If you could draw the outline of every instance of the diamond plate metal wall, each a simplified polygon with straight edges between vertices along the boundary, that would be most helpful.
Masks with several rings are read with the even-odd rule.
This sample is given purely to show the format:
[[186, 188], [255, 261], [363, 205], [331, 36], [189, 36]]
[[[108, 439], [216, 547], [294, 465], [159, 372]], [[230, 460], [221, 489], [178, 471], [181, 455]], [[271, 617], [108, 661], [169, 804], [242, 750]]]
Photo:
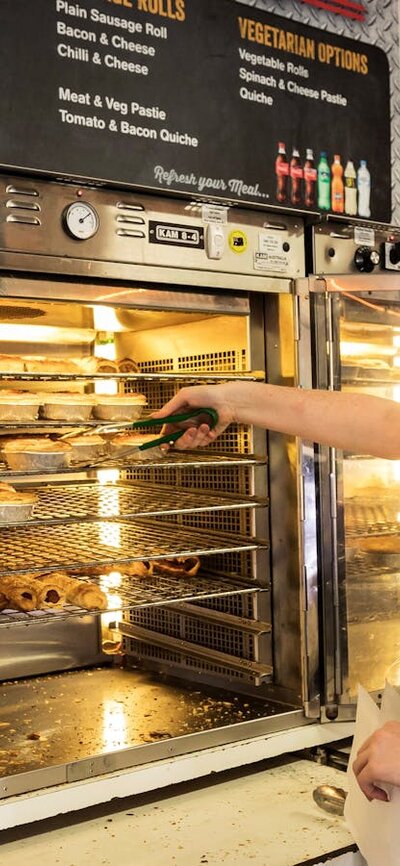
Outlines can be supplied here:
[[392, 223], [400, 226], [400, 82], [399, 67], [400, 63], [399, 28], [399, 0], [362, 0], [366, 13], [364, 22], [353, 21], [343, 18], [337, 14], [310, 7], [297, 0], [239, 0], [242, 4], [281, 16], [349, 38], [373, 44], [385, 51], [388, 58], [390, 73], [390, 82], [391, 150]]

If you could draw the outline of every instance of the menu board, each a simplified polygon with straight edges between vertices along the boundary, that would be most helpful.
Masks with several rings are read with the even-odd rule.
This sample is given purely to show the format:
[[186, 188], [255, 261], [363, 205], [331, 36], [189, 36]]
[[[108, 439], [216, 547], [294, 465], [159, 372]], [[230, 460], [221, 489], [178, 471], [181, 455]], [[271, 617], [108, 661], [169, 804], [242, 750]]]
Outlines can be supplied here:
[[204, 198], [294, 210], [328, 211], [382, 221], [390, 221], [390, 146], [389, 75], [386, 55], [379, 48], [300, 24], [230, 0], [82, 0], [77, 4], [60, 0], [0, 0], [0, 164], [5, 167], [65, 178], [93, 180], [121, 186], [184, 194], [192, 198]]

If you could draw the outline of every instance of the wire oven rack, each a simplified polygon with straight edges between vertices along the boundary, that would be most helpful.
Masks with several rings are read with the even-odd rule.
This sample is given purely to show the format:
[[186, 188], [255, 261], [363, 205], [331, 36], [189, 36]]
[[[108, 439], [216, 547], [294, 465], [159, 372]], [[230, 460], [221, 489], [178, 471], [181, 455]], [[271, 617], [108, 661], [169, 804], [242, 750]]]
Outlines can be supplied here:
[[90, 565], [105, 564], [109, 565], [140, 560], [158, 560], [171, 557], [227, 553], [234, 551], [251, 551], [268, 546], [266, 542], [253, 539], [238, 538], [219, 533], [183, 527], [165, 522], [157, 524], [139, 518], [136, 522], [120, 522], [73, 523], [63, 526], [57, 526], [4, 528], [0, 534], [0, 577], [17, 573], [65, 569]]
[[202, 492], [176, 489], [166, 487], [162, 489], [146, 484], [145, 487], [131, 483], [127, 484], [119, 483], [100, 484], [83, 481], [78, 484], [45, 485], [29, 489], [38, 495], [38, 502], [35, 506], [33, 517], [28, 522], [8, 522], [7, 526], [30, 526], [66, 524], [79, 522], [113, 521], [135, 517], [181, 514], [220, 510], [249, 509], [266, 505], [265, 501], [238, 495], [221, 495]]
[[203, 383], [228, 380], [265, 381], [265, 373], [261, 371], [246, 371], [234, 372], [226, 371], [209, 373], [205, 372], [170, 372], [135, 372], [129, 373], [111, 372], [81, 373], [21, 372], [0, 372], [0, 380], [30, 381], [34, 380], [47, 381], [69, 381], [81, 380], [89, 382], [93, 380], [166, 381], [187, 381]]
[[97, 578], [90, 578], [90, 582], [100, 585], [101, 589], [107, 594], [108, 602], [107, 610], [89, 610], [80, 608], [74, 605], [65, 605], [61, 608], [25, 612], [10, 610], [0, 611], [0, 628], [21, 625], [43, 625], [49, 623], [55, 623], [70, 617], [80, 617], [107, 614], [111, 612], [119, 613], [125, 610], [141, 607], [157, 606], [170, 603], [233, 595], [259, 592], [259, 587], [239, 585], [230, 579], [199, 573], [194, 577], [183, 576], [175, 577], [157, 573], [143, 579], [123, 574], [123, 565], [120, 573], [116, 566], [111, 575], [106, 574]]
[[230, 456], [217, 454], [217, 452], [201, 453], [171, 451], [162, 457], [149, 460], [135, 460], [128, 458], [124, 461], [120, 459], [110, 459], [99, 464], [77, 465], [72, 464], [67, 468], [48, 471], [44, 470], [18, 471], [8, 469], [5, 463], [0, 462], [0, 480], [7, 481], [13, 479], [36, 478], [44, 476], [67, 476], [72, 474], [94, 472], [105, 469], [125, 469], [132, 467], [145, 470], [151, 467], [183, 467], [188, 466], [195, 467], [214, 466], [221, 467], [262, 465], [267, 461], [253, 456], [234, 455]]

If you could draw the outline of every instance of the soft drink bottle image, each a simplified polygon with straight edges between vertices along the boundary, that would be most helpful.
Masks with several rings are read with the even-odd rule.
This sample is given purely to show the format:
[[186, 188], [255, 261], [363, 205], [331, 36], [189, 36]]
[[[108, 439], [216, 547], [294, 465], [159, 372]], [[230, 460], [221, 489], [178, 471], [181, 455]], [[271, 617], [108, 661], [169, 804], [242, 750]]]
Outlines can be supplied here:
[[315, 205], [315, 196], [317, 176], [317, 171], [314, 165], [314, 161], [313, 150], [308, 148], [306, 151], [306, 158], [303, 169], [304, 185], [304, 199], [306, 207], [311, 207]]
[[357, 215], [357, 198], [356, 175], [356, 171], [352, 160], [350, 158], [347, 162], [344, 173], [344, 203], [345, 213], [351, 216]]
[[291, 161], [290, 162], [290, 177], [291, 181], [290, 192], [290, 200], [292, 205], [299, 205], [302, 197], [302, 184], [303, 170], [300, 163], [300, 156], [297, 148], [293, 148]]
[[366, 160], [361, 160], [357, 173], [358, 208], [358, 216], [369, 218], [371, 216], [370, 203], [371, 184], [370, 173], [368, 169]]
[[317, 185], [318, 195], [317, 200], [318, 208], [322, 210], [329, 210], [331, 203], [331, 188], [330, 169], [327, 158], [326, 151], [321, 151], [317, 172]]
[[278, 153], [275, 162], [275, 171], [277, 179], [276, 196], [276, 200], [281, 203], [287, 202], [287, 181], [289, 173], [289, 164], [287, 158], [285, 145], [283, 142], [279, 142], [278, 147]]
[[332, 165], [332, 179], [331, 183], [332, 203], [332, 212], [342, 214], [344, 211], [344, 195], [343, 168], [340, 159], [340, 155], [336, 154], [334, 156], [334, 161]]

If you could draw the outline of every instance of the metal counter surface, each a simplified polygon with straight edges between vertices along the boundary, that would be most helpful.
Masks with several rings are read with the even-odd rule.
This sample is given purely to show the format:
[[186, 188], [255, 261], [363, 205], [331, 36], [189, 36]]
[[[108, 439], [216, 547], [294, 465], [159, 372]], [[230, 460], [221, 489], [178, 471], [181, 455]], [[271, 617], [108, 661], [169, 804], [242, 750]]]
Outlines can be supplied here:
[[355, 853], [352, 839], [343, 818], [325, 813], [313, 801], [312, 792], [315, 787], [325, 783], [346, 787], [346, 775], [341, 771], [304, 760], [265, 761], [254, 768], [222, 774], [212, 783], [191, 783], [168, 789], [162, 793], [131, 798], [64, 817], [48, 820], [35, 825], [32, 835], [25, 837], [26, 830], [6, 831], [0, 834], [1, 853], [3, 866], [18, 866], [26, 860], [33, 866], [111, 866], [116, 862], [121, 866], [196, 866], [200, 864], [234, 866], [299, 866], [304, 863], [315, 864], [328, 860], [337, 866], [365, 866], [365, 862]]

